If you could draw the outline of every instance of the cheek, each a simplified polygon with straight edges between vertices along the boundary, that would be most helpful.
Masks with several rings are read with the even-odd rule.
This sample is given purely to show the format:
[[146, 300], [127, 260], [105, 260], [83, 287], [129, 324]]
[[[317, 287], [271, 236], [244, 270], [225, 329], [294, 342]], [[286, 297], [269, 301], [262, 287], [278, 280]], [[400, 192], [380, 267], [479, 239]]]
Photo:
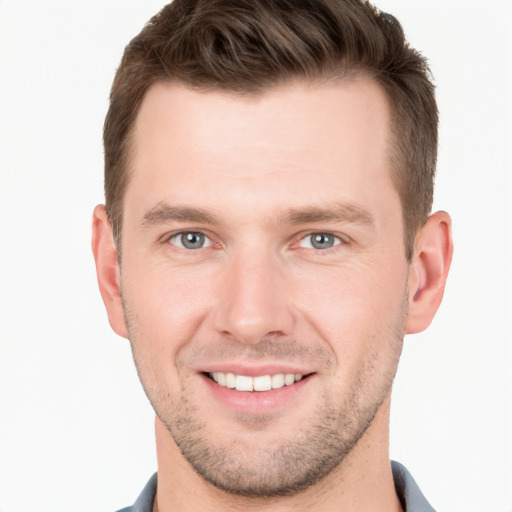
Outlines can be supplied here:
[[407, 282], [407, 265], [383, 267], [379, 264], [364, 264], [360, 263], [337, 267], [331, 267], [311, 275], [304, 274], [294, 293], [296, 306], [307, 321], [330, 345], [337, 358], [340, 365], [354, 366], [354, 360], [363, 357], [363, 353], [373, 357], [380, 351], [382, 339], [396, 336], [397, 330], [401, 330], [404, 319], [404, 298]]
[[123, 298], [129, 310], [131, 327], [136, 330], [138, 341], [151, 344], [152, 349], [158, 348], [165, 352], [178, 350], [181, 344], [185, 343], [200, 324], [205, 316], [212, 292], [206, 285], [211, 282], [211, 270], [206, 268], [190, 267], [173, 268], [168, 265], [159, 263], [142, 265], [125, 261], [126, 270], [124, 274], [128, 277], [122, 281]]
[[155, 409], [160, 406], [155, 402], [171, 400], [173, 395], [169, 394], [168, 390], [181, 388], [185, 377], [179, 365], [177, 356], [182, 347], [190, 341], [201, 323], [203, 316], [201, 304], [204, 300], [203, 292], [197, 275], [192, 276], [182, 270], [170, 270], [161, 266], [137, 266], [129, 267], [129, 262], [125, 261], [125, 275], [130, 277], [122, 280], [122, 292], [133, 355], [139, 376], [144, 388], [154, 402]]

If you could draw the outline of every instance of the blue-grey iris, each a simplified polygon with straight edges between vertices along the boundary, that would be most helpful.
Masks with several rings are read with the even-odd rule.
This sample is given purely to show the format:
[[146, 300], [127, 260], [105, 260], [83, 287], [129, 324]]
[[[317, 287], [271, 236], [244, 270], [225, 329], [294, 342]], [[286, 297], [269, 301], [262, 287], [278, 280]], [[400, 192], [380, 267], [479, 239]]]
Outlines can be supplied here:
[[335, 238], [332, 234], [319, 233], [311, 235], [311, 245], [316, 249], [328, 249], [334, 246], [335, 242]]
[[200, 233], [190, 232], [181, 234], [180, 240], [184, 248], [189, 249], [198, 249], [203, 247], [205, 242], [205, 236]]

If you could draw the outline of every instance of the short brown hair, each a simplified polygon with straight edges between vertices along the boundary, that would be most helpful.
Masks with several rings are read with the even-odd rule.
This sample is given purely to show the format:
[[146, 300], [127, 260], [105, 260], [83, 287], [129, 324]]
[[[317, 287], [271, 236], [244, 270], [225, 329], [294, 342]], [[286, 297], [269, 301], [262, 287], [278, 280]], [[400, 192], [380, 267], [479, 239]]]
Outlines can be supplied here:
[[312, 81], [363, 75], [373, 78], [386, 94], [390, 105], [393, 140], [391, 154], [394, 171], [392, 178], [401, 198], [405, 232], [406, 257], [411, 258], [417, 231], [426, 222], [432, 206], [433, 186], [437, 155], [438, 114], [430, 72], [425, 59], [406, 42], [401, 24], [392, 16], [378, 10], [365, 0], [174, 0], [151, 19], [126, 48], [111, 90], [110, 103], [104, 126], [106, 208], [118, 248], [121, 235], [123, 198], [129, 179], [129, 153], [130, 137], [138, 111], [147, 90], [154, 82], [165, 81], [179, 83], [198, 90], [220, 90], [237, 94], [258, 94], [291, 80], [302, 79]]

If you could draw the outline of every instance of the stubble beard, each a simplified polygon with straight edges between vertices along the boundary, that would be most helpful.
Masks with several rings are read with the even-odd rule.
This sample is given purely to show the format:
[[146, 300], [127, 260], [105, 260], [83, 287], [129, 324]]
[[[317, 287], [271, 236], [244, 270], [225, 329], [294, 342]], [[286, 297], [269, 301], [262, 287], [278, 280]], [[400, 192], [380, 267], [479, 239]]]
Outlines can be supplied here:
[[[287, 439], [284, 431], [278, 442], [266, 444], [259, 439], [263, 432], [273, 429], [267, 417], [239, 417], [249, 423], [255, 440], [250, 446], [244, 445], [240, 439], [229, 439], [231, 432], [226, 432], [227, 444], [216, 444], [209, 434], [208, 422], [200, 419], [200, 413], [187, 388], [183, 386], [178, 400], [173, 403], [167, 391], [160, 392], [153, 388], [146, 379], [147, 369], [138, 354], [126, 307], [125, 312], [135, 364], [146, 394], [160, 420], [167, 428], [184, 457], [195, 471], [205, 480], [217, 488], [231, 494], [255, 498], [268, 498], [296, 494], [316, 484], [341, 465], [372, 423], [383, 402], [390, 393], [403, 345], [404, 328], [407, 311], [407, 297], [404, 297], [400, 316], [378, 343], [385, 345], [389, 351], [388, 365], [384, 376], [377, 377], [375, 370], [376, 354], [370, 355], [359, 370], [341, 404], [337, 403], [334, 396], [325, 392], [316, 410], [311, 412], [309, 424], [302, 426], [293, 439]], [[373, 382], [380, 378], [377, 387]]]
[[[257, 440], [249, 446], [236, 441], [217, 447], [208, 436], [208, 424], [197, 420], [195, 408], [182, 402], [183, 408], [171, 421], [159, 414], [160, 420], [164, 423], [184, 457], [198, 474], [215, 487], [231, 494], [255, 498], [267, 498], [294, 495], [316, 484], [340, 466], [371, 424], [387, 393], [383, 393], [383, 397], [365, 408], [350, 402], [339, 411], [327, 402], [310, 415], [314, 419], [289, 440], [283, 432], [277, 446], [270, 446], [265, 436], [265, 419], [252, 418], [248, 421]], [[262, 432], [255, 428], [258, 421], [262, 423]]]

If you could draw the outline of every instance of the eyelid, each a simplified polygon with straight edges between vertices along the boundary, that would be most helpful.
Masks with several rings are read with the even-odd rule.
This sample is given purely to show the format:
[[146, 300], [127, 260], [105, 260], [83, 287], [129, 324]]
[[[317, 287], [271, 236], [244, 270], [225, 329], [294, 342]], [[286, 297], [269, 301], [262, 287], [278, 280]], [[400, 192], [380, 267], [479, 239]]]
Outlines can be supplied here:
[[[194, 250], [182, 246], [181, 244], [173, 243], [172, 240], [184, 234], [189, 234], [191, 233], [203, 235], [208, 244], [196, 250], [212, 247], [221, 247], [221, 244], [215, 241], [213, 237], [205, 232], [205, 230], [191, 228], [193, 229], [182, 229], [166, 234], [159, 239], [162, 243], [171, 245], [189, 252]], [[316, 229], [305, 232], [295, 236], [295, 242], [292, 243], [295, 248], [301, 248], [300, 243], [307, 238], [318, 234], [331, 236], [338, 241], [332, 247], [324, 249], [306, 248], [321, 252], [325, 252], [332, 250], [341, 245], [345, 245], [349, 243], [348, 237], [339, 233], [326, 230], [320, 230]]]
[[[174, 247], [190, 252], [211, 247], [219, 244], [216, 243], [211, 236], [210, 236], [201, 229], [181, 229], [181, 230], [166, 234], [162, 239], [163, 242], [173, 246]], [[192, 249], [185, 247], [180, 243], [173, 242], [172, 239], [177, 239], [186, 234], [195, 234], [202, 235], [205, 240], [205, 245], [201, 247], [196, 249]]]
[[[293, 245], [299, 248], [310, 249], [319, 252], [326, 252], [330, 250], [335, 250], [338, 246], [344, 245], [348, 243], [347, 237], [341, 234], [326, 230], [312, 230], [305, 233], [300, 234], [296, 239], [297, 240]], [[313, 247], [304, 247], [300, 245], [302, 241], [314, 235], [325, 235], [332, 236], [335, 240], [334, 246], [324, 249], [317, 249]]]

